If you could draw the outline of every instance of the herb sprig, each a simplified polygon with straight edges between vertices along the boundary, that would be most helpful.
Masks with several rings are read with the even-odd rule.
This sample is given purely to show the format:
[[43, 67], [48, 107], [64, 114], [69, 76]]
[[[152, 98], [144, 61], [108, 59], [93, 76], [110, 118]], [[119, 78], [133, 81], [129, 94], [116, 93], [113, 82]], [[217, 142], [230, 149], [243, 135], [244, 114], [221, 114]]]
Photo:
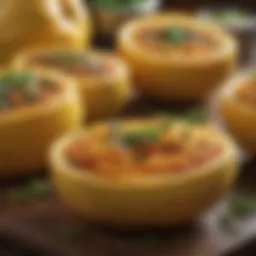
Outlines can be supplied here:
[[32, 181], [24, 185], [17, 189], [10, 191], [7, 195], [6, 199], [7, 203], [11, 205], [16, 204], [23, 204], [30, 203], [34, 201], [47, 198], [51, 193], [52, 190], [49, 182], [44, 180], [35, 180], [37, 181]]
[[102, 65], [101, 61], [94, 56], [92, 56], [89, 54], [87, 54], [79, 52], [56, 52], [51, 54], [50, 59], [52, 62], [58, 65], [69, 67], [76, 67], [85, 66], [91, 69], [92, 70], [98, 70]]
[[12, 71], [14, 72], [10, 72], [3, 74], [0, 78], [0, 109], [4, 109], [8, 108], [9, 104], [9, 100], [8, 97], [9, 93], [13, 91], [13, 90], [21, 92], [24, 96], [24, 99], [28, 101], [33, 100], [37, 97], [37, 91], [35, 86], [34, 85], [36, 80], [36, 76], [31, 72], [25, 71]]
[[87, 235], [89, 231], [88, 227], [76, 226], [75, 224], [74, 226], [70, 226], [66, 228], [61, 230], [58, 235], [60, 239], [66, 242], [73, 242], [77, 240], [82, 238]]
[[163, 132], [164, 132], [170, 127], [172, 120], [172, 119], [165, 116], [166, 117], [162, 118], [162, 122], [160, 121], [158, 126], [152, 127], [145, 127], [129, 131], [124, 132], [120, 131], [118, 122], [113, 122], [110, 124], [111, 130], [111, 138], [114, 143], [118, 145], [132, 147], [137, 147], [143, 145], [152, 143], [156, 143], [160, 138]]
[[256, 214], [256, 197], [243, 194], [239, 193], [236, 193], [230, 197], [228, 203], [227, 201], [226, 211], [220, 216], [219, 221], [219, 227], [223, 230], [230, 233], [234, 233], [236, 232], [237, 222], [245, 219], [252, 216], [252, 215]]
[[175, 45], [178, 45], [186, 43], [191, 40], [192, 36], [192, 32], [191, 32], [187, 29], [176, 26], [167, 26], [169, 27], [165, 28], [162, 34], [163, 39], [168, 42]]
[[135, 5], [142, 4], [140, 3], [147, 1], [145, 0], [94, 0], [93, 3], [96, 7], [103, 8], [120, 9], [127, 8], [131, 7]]
[[69, 52], [54, 52], [50, 57], [51, 61], [52, 61], [57, 64], [65, 65], [70, 66], [78, 66], [84, 63], [85, 61], [85, 56], [79, 53]]

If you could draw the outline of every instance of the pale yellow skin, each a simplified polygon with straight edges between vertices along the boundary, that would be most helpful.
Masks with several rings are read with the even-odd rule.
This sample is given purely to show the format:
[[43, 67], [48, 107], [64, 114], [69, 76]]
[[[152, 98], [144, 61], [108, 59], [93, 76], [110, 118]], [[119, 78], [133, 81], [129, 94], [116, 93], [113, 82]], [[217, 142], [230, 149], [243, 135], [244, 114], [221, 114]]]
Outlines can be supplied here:
[[26, 49], [56, 47], [63, 47], [73, 49], [82, 49], [88, 46], [91, 36], [91, 27], [89, 17], [87, 10], [83, 8], [82, 1], [78, 0], [0, 0], [0, 29], [1, 33], [0, 44], [0, 64], [5, 64], [12, 60], [15, 55]]
[[[195, 101], [200, 100], [207, 96], [215, 88], [233, 71], [236, 65], [237, 53], [237, 46], [235, 41], [230, 35], [211, 24], [204, 23], [197, 21], [192, 17], [180, 14], [168, 13], [138, 19], [127, 23], [121, 30], [118, 36], [118, 42], [117, 46], [120, 54], [131, 69], [136, 88], [146, 95], [158, 100], [171, 101]], [[172, 25], [180, 25], [200, 31], [206, 31], [222, 43], [222, 48], [212, 56], [197, 57], [189, 58], [189, 56], [182, 56], [170, 57], [148, 50], [137, 43], [133, 36], [137, 32], [146, 27]]]
[[240, 145], [247, 151], [255, 155], [256, 153], [256, 109], [248, 104], [241, 101], [236, 97], [235, 91], [237, 86], [248, 78], [248, 74], [240, 74], [232, 79], [220, 90], [217, 101], [218, 105], [218, 111], [220, 115], [221, 119], [223, 123], [227, 128], [227, 129], [233, 136]]
[[[183, 224], [194, 220], [231, 188], [237, 176], [238, 171], [237, 153], [232, 143], [225, 136], [221, 135], [224, 148], [224, 152], [215, 160], [206, 167], [196, 170], [184, 173], [159, 176], [136, 177], [127, 179], [117, 180], [108, 180], [95, 175], [90, 172], [76, 170], [67, 165], [63, 157], [63, 148], [66, 148], [69, 143], [78, 138], [83, 138], [87, 132], [80, 134], [74, 133], [66, 136], [55, 143], [51, 149], [50, 155], [51, 171], [51, 178], [59, 197], [73, 209], [88, 220], [118, 226], [130, 228], [148, 226], [161, 226]], [[209, 128], [209, 134], [215, 137], [216, 133]]]
[[[88, 111], [88, 119], [91, 120], [102, 119], [116, 115], [120, 112], [131, 97], [131, 84], [129, 74], [127, 68], [123, 62], [116, 58], [115, 63], [115, 72], [107, 77], [103, 76], [98, 76], [90, 78], [77, 78], [82, 94], [83, 99], [87, 107]], [[104, 58], [104, 55], [101, 56]]]
[[43, 170], [46, 165], [47, 153], [48, 149], [53, 141], [64, 134], [80, 126], [83, 115], [81, 111], [80, 101], [76, 89], [75, 82], [67, 78], [56, 73], [47, 72], [43, 70], [38, 70], [37, 72], [56, 81], [63, 88], [63, 92], [58, 95], [56, 95], [54, 99], [34, 105], [15, 110], [10, 111], [10, 113], [0, 113], [0, 176], [16, 176], [28, 174]]
[[[43, 64], [37, 64], [37, 66], [42, 67], [48, 68], [55, 69], [68, 75], [75, 79], [78, 83], [81, 95], [88, 114], [88, 118], [90, 121], [98, 119], [102, 119], [113, 116], [119, 113], [131, 97], [131, 83], [128, 69], [127, 68], [123, 61], [122, 61], [114, 55], [110, 53], [103, 52], [99, 52], [93, 51], [88, 53], [94, 55], [102, 60], [109, 59], [112, 61], [114, 71], [109, 74], [105, 75], [84, 76], [76, 75], [70, 72], [70, 73], [64, 70], [57, 66], [51, 65], [50, 67]], [[20, 68], [21, 67], [31, 66], [30, 60], [39, 54], [46, 53], [50, 51], [38, 51], [29, 51], [16, 58], [13, 65]]]

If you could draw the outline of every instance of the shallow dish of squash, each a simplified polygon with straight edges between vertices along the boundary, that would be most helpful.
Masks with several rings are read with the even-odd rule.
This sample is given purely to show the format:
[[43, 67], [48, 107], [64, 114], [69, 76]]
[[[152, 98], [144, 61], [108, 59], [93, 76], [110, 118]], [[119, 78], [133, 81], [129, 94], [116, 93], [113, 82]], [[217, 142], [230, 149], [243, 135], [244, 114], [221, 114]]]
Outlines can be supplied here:
[[7, 176], [27, 174], [42, 170], [45, 166], [48, 148], [55, 139], [67, 132], [77, 128], [80, 124], [82, 120], [82, 115], [79, 97], [76, 89], [75, 82], [57, 73], [46, 71], [42, 69], [32, 70], [28, 69], [26, 70], [5, 70], [0, 72], [0, 165], [0, 176]]
[[227, 129], [236, 140], [245, 150], [254, 155], [256, 154], [256, 77], [254, 71], [246, 71], [237, 75], [226, 83], [223, 87], [218, 94], [217, 101], [217, 110], [221, 121]]
[[127, 63], [131, 70], [137, 89], [148, 96], [155, 99], [165, 101], [195, 101], [203, 99], [227, 77], [235, 69], [237, 58], [237, 45], [233, 37], [223, 30], [209, 23], [198, 20], [194, 17], [178, 13], [164, 13], [129, 21], [119, 32], [117, 45], [119, 53]]
[[113, 54], [101, 51], [91, 51], [85, 52], [64, 50], [60, 49], [58, 50], [34, 51], [25, 53], [19, 57], [14, 62], [15, 67], [41, 67], [53, 69], [60, 71], [72, 77], [78, 82], [79, 90], [85, 105], [88, 111], [88, 118], [92, 120], [109, 117], [119, 113], [130, 98], [131, 94], [129, 72], [124, 62]]
[[229, 138], [206, 125], [194, 125], [178, 121], [171, 121], [165, 118], [154, 118], [145, 120], [130, 120], [96, 124], [82, 132], [74, 132], [63, 137], [53, 144], [50, 153], [51, 177], [58, 196], [75, 211], [88, 220], [123, 227], [138, 227], [176, 225], [193, 221], [213, 205], [215, 201], [225, 194], [235, 182], [238, 172], [238, 160], [236, 148]]

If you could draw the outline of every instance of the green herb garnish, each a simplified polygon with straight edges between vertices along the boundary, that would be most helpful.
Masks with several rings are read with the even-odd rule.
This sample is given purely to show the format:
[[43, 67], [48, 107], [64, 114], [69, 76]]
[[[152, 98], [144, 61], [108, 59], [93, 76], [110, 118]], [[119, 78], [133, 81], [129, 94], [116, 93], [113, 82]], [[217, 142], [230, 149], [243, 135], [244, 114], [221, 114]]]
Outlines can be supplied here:
[[142, 3], [146, 1], [147, 0], [93, 0], [93, 4], [99, 8], [103, 8], [120, 9], [132, 7], [135, 5], [141, 4]]
[[0, 82], [1, 86], [5, 87], [3, 90], [7, 89], [6, 87], [8, 87], [20, 89], [26, 88], [28, 86], [35, 80], [35, 78], [34, 74], [30, 72], [23, 71], [17, 72], [19, 71], [14, 71], [2, 75], [0, 78]]
[[256, 197], [247, 196], [239, 194], [235, 195], [234, 195], [230, 198], [229, 205], [229, 209], [233, 214], [236, 217], [241, 219], [249, 216], [253, 214], [256, 214]]
[[139, 130], [132, 132], [122, 133], [119, 137], [119, 141], [124, 145], [134, 147], [144, 144], [151, 143], [158, 141], [160, 136], [159, 130], [155, 129], [142, 129], [144, 130]]
[[90, 55], [77, 52], [55, 52], [57, 53], [53, 53], [50, 57], [51, 61], [58, 65], [63, 65], [69, 67], [75, 67], [84, 65], [84, 66], [88, 67], [92, 70], [98, 70], [100, 66], [101, 68], [101, 63], [96, 57], [90, 56]]
[[230, 234], [233, 234], [237, 232], [236, 222], [234, 216], [232, 214], [228, 213], [223, 213], [225, 214], [221, 215], [218, 221], [218, 224], [221, 229], [222, 230]]
[[142, 234], [144, 235], [136, 236], [135, 238], [135, 242], [139, 245], [145, 248], [147, 248], [151, 250], [153, 249], [157, 249], [163, 246], [164, 245], [166, 245], [166, 241], [160, 236], [152, 234]]
[[227, 203], [226, 210], [220, 217], [219, 220], [219, 226], [226, 231], [233, 231], [235, 230], [237, 221], [244, 220], [244, 219], [253, 215], [256, 214], [256, 197], [249, 196], [242, 194], [239, 193], [232, 195]]
[[76, 226], [72, 226], [62, 230], [61, 231], [59, 234], [60, 239], [64, 241], [71, 242], [81, 238], [88, 234], [88, 229], [84, 227]]
[[29, 203], [36, 200], [45, 198], [51, 194], [51, 187], [48, 181], [33, 181], [27, 184], [26, 184], [20, 188], [12, 191], [8, 194], [7, 195], [7, 202], [10, 204], [18, 204]]
[[30, 72], [24, 71], [15, 71], [7, 73], [6, 73], [1, 76], [0, 77], [0, 109], [3, 110], [8, 108], [10, 103], [9, 104], [8, 98], [9, 94], [13, 91], [17, 90], [24, 95], [24, 99], [27, 100], [31, 100], [32, 98], [32, 92], [34, 95], [35, 90], [34, 86], [35, 78], [34, 74]]
[[163, 39], [168, 42], [175, 45], [178, 45], [186, 43], [191, 39], [191, 33], [188, 29], [182, 28], [175, 26], [168, 26], [163, 32]]
[[54, 52], [56, 53], [52, 53], [50, 57], [51, 61], [58, 65], [75, 66], [79, 66], [86, 63], [86, 57], [85, 55], [78, 52], [79, 53], [73, 52]]
[[223, 10], [218, 10], [212, 15], [215, 20], [221, 23], [228, 25], [237, 25], [238, 23], [238, 22], [243, 25], [244, 24], [249, 24], [250, 22], [250, 16], [247, 12], [242, 10], [242, 11], [234, 9], [221, 9]]
[[4, 110], [8, 108], [8, 104], [6, 100], [1, 99], [0, 102], [0, 111]]
[[170, 127], [171, 123], [174, 119], [170, 117], [165, 115], [159, 119], [159, 124], [154, 127], [145, 127], [123, 132], [119, 129], [119, 123], [115, 121], [110, 123], [110, 133], [111, 131], [110, 137], [113, 142], [121, 146], [136, 147], [143, 145], [145, 145], [157, 142], [160, 138], [163, 133]]
[[194, 123], [202, 123], [206, 121], [207, 119], [206, 111], [202, 108], [195, 108], [190, 111], [186, 112], [184, 116], [187, 121]]

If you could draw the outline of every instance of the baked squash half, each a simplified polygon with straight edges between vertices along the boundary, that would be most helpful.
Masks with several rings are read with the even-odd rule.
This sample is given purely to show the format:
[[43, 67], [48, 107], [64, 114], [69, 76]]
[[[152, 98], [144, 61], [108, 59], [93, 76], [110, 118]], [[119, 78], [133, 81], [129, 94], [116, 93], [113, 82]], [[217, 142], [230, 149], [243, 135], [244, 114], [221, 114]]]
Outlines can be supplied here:
[[173, 121], [163, 118], [148, 120], [135, 120], [98, 124], [79, 134], [72, 133], [57, 141], [51, 149], [50, 157], [52, 181], [60, 198], [88, 220], [114, 225], [127, 227], [158, 226], [182, 224], [194, 220], [224, 194], [228, 191], [237, 176], [237, 153], [232, 142], [221, 133], [206, 126], [195, 126], [185, 123]]
[[118, 37], [118, 50], [120, 54], [130, 67], [132, 72], [135, 84], [141, 92], [157, 100], [172, 101], [195, 101], [200, 100], [209, 94], [209, 92], [221, 83], [234, 68], [236, 64], [237, 54], [237, 46], [235, 40], [227, 33], [211, 24], [197, 20], [193, 17], [180, 14], [171, 13], [163, 14], [138, 19], [127, 23], [121, 30]]
[[255, 155], [256, 153], [256, 79], [255, 72], [248, 71], [238, 75], [233, 78], [220, 90], [218, 98], [218, 109], [220, 116], [221, 120], [228, 130], [234, 137], [241, 146], [247, 151]]
[[69, 131], [78, 127], [82, 119], [80, 103], [76, 89], [75, 83], [67, 78], [54, 72], [46, 71], [42, 70], [11, 70], [1, 71], [0, 76], [0, 172], [0, 176], [8, 176], [26, 174], [41, 170], [45, 166], [46, 162], [47, 151], [51, 143], [60, 136]]
[[128, 71], [126, 65], [117, 57], [111, 53], [91, 51], [92, 52], [84, 52], [64, 50], [50, 50], [46, 51], [36, 51], [24, 54], [17, 58], [14, 65], [19, 67], [30, 66], [34, 67], [35, 66], [46, 67], [60, 71], [76, 79], [79, 85], [80, 92], [88, 111], [88, 115], [90, 120], [112, 116], [120, 112], [120, 111], [129, 99], [131, 91]]

